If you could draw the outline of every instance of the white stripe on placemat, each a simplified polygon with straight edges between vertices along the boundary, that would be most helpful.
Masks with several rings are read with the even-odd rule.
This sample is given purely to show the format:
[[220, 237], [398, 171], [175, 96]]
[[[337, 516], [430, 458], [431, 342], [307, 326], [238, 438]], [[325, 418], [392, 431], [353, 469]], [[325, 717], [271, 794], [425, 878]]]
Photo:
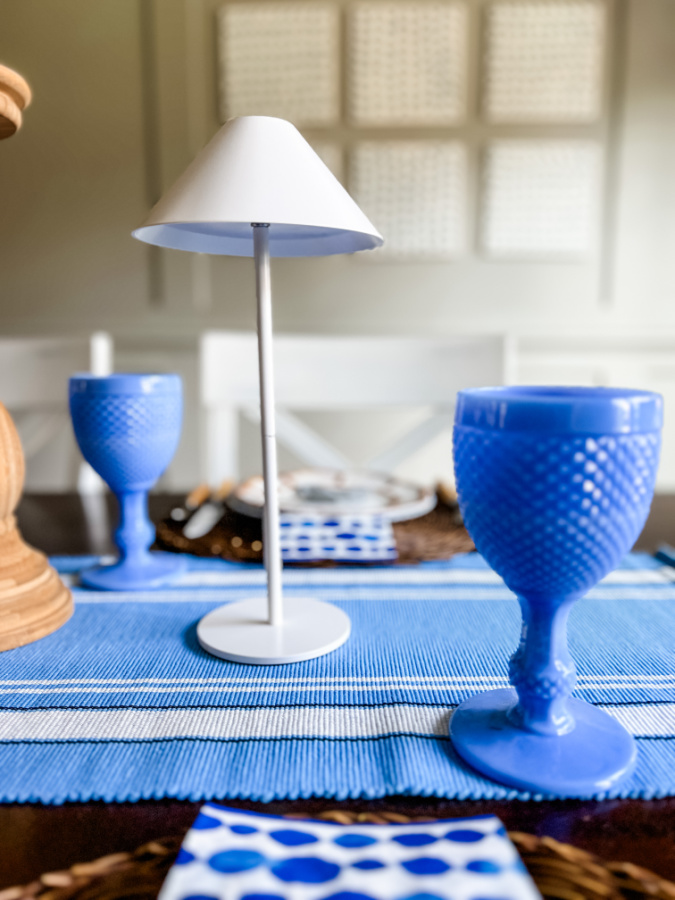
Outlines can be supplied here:
[[[433, 584], [502, 585], [502, 579], [492, 569], [465, 569], [461, 568], [435, 569], [396, 567], [365, 569], [286, 569], [283, 574], [283, 583], [291, 586], [331, 584], [348, 585], [429, 585]], [[176, 585], [181, 587], [198, 586], [209, 587], [238, 585], [245, 586], [265, 585], [265, 574], [261, 569], [249, 570], [236, 569], [227, 571], [203, 570], [194, 570], [183, 575]], [[666, 566], [656, 569], [621, 569], [613, 571], [602, 580], [601, 584], [671, 584], [675, 579], [675, 569]]]
[[662, 737], [675, 735], [675, 703], [611, 707], [607, 709], [626, 729], [636, 736], [649, 737]]
[[186, 738], [223, 739], [244, 739], [294, 737], [344, 738], [371, 737], [400, 733], [436, 736], [446, 735], [450, 711], [446, 708], [425, 708], [398, 706], [375, 708], [318, 707], [254, 708], [119, 710], [91, 709], [0, 712], [0, 741], [69, 740], [142, 740]]
[[[502, 579], [491, 569], [435, 569], [392, 567], [360, 568], [343, 568], [285, 569], [283, 573], [283, 583], [290, 586], [330, 584], [349, 585], [378, 585], [437, 584], [503, 584]], [[176, 582], [176, 586], [225, 586], [235, 583], [243, 585], [266, 585], [265, 574], [262, 569], [248, 570], [237, 569], [226, 571], [204, 570], [193, 570], [185, 574]]]
[[[341, 601], [351, 600], [384, 602], [411, 601], [502, 600], [515, 601], [515, 595], [502, 585], [487, 586], [435, 585], [384, 585], [378, 586], [344, 585], [335, 583], [321, 585], [321, 599], [332, 597]], [[218, 588], [174, 588], [148, 592], [76, 591], [75, 604], [129, 604], [150, 603], [154, 604], [215, 603], [233, 602], [251, 596], [253, 585], [247, 586], [236, 583], [227, 583]], [[318, 585], [297, 585], [293, 588], [318, 589]], [[290, 590], [287, 596], [293, 596]], [[634, 597], [634, 589], [630, 596]]]
[[508, 686], [507, 678], [486, 678], [479, 681], [468, 681], [461, 679], [442, 681], [433, 684], [402, 681], [394, 679], [377, 684], [368, 683], [336, 684], [329, 682], [322, 684], [273, 685], [269, 684], [229, 685], [222, 684], [208, 685], [181, 684], [168, 686], [152, 684], [109, 686], [89, 685], [52, 688], [25, 687], [0, 689], [0, 695], [32, 695], [45, 696], [78, 694], [97, 695], [107, 695], [111, 694], [136, 695], [150, 694], [154, 695], [189, 694], [215, 694], [242, 695], [254, 693], [274, 694], [323, 692], [342, 693], [365, 693], [381, 690], [404, 690], [408, 692], [424, 692], [440, 688], [467, 687], [476, 690]]
[[[411, 585], [392, 585], [372, 586], [327, 584], [321, 586], [321, 599], [333, 599], [341, 601], [407, 602], [490, 601], [516, 601], [516, 596], [504, 586], [440, 585], [415, 586]], [[113, 592], [77, 591], [75, 597], [76, 604], [137, 604], [141, 603], [162, 604], [207, 603], [220, 604], [250, 597], [251, 589], [234, 584], [218, 589], [166, 590], [151, 592]], [[675, 601], [675, 586], [668, 584], [645, 584], [629, 586], [600, 585], [589, 592], [584, 599], [596, 600]], [[310, 589], [310, 585], [295, 585], [296, 590], [301, 587]]]
[[[66, 710], [0, 711], [0, 741], [132, 741], [180, 739], [243, 740], [293, 738], [351, 739], [383, 737], [389, 735], [414, 735], [430, 737], [446, 737], [450, 711], [441, 707], [386, 706], [374, 708], [321, 707], [296, 708], [215, 709], [93, 710]], [[639, 707], [611, 708], [607, 710], [637, 737], [670, 737], [675, 731], [675, 703]]]
[[[418, 676], [306, 677], [154, 678], [122, 679], [0, 680], [0, 696], [17, 695], [102, 694], [157, 694], [204, 693], [208, 694], [289, 693], [333, 692], [340, 693], [404, 690], [417, 692], [458, 688], [470, 688], [477, 690], [509, 686], [506, 675], [477, 675]], [[580, 689], [626, 690], [631, 689], [675, 689], [675, 675], [599, 675], [589, 674], [578, 676], [577, 685]]]
[[[492, 570], [455, 569], [392, 569], [333, 569], [287, 570], [283, 572], [283, 584], [289, 587], [341, 587], [358, 586], [382, 588], [403, 588], [409, 586], [463, 586], [469, 589], [482, 586], [504, 587], [502, 579]], [[127, 593], [110, 592], [104, 595], [95, 594], [84, 602], [127, 599], [158, 602], [171, 602], [177, 599], [171, 592], [188, 588], [214, 588], [245, 589], [265, 586], [265, 573], [258, 569], [246, 571], [238, 570], [223, 571], [192, 571], [183, 576], [172, 587], [162, 591]], [[600, 586], [633, 586], [672, 585], [675, 580], [675, 569], [665, 568], [650, 570], [618, 570], [611, 573], [600, 582]], [[76, 575], [69, 573], [60, 576], [70, 585], [77, 585]], [[504, 591], [509, 598], [513, 596], [510, 592]], [[203, 593], [199, 599], [207, 599]]]

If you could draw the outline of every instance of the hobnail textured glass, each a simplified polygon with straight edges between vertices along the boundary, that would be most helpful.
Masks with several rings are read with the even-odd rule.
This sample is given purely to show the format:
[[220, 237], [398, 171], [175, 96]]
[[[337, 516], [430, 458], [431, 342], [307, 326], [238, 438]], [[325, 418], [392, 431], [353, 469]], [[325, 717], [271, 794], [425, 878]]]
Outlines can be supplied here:
[[149, 489], [164, 471], [173, 457], [180, 438], [182, 407], [179, 381], [162, 379], [160, 391], [157, 381], [152, 382], [154, 389], [140, 394], [123, 393], [107, 395], [90, 391], [74, 391], [71, 395], [71, 415], [78, 442], [84, 457], [114, 491], [118, 488], [133, 489]]
[[70, 409], [76, 439], [84, 457], [117, 495], [120, 506], [120, 525], [114, 536], [120, 551], [120, 562], [113, 566], [98, 567], [81, 574], [84, 583], [97, 588], [138, 590], [160, 586], [185, 567], [181, 558], [147, 552], [154, 538], [154, 529], [147, 518], [147, 492], [167, 467], [175, 452], [180, 438], [182, 418], [182, 387], [179, 375], [118, 374], [105, 377], [78, 375], [70, 378]]
[[575, 667], [567, 649], [566, 622], [572, 604], [611, 571], [637, 539], [649, 512], [659, 458], [662, 403], [659, 395], [641, 391], [601, 388], [543, 388], [515, 387], [463, 391], [458, 396], [454, 435], [454, 455], [459, 504], [467, 528], [480, 553], [519, 598], [523, 617], [521, 643], [510, 661], [509, 676], [515, 691], [496, 691], [466, 700], [452, 718], [451, 733], [456, 748], [471, 764], [495, 778], [520, 787], [576, 796], [609, 786], [629, 771], [636, 755], [632, 738], [604, 713], [570, 697], [575, 683]]
[[660, 445], [660, 433], [595, 436], [541, 436], [474, 429], [458, 426], [455, 432], [455, 464], [465, 524], [484, 557], [514, 592], [552, 595], [583, 593], [613, 569], [638, 537], [647, 516], [653, 492]]

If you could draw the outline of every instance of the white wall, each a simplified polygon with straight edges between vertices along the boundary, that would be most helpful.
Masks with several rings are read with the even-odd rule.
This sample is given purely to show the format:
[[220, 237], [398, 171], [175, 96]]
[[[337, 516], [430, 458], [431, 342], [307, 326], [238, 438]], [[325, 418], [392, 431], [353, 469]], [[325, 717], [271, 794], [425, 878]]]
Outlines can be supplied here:
[[[217, 128], [214, 21], [215, 0], [0, 0], [0, 60], [25, 74], [36, 95], [21, 134], [0, 144], [0, 326], [4, 334], [84, 333], [101, 328], [112, 331], [118, 343], [118, 368], [180, 368], [186, 375], [189, 399], [185, 438], [168, 484], [187, 486], [197, 479], [199, 425], [196, 409], [196, 340], [203, 328], [253, 329], [253, 272], [249, 260], [198, 257], [153, 250], [133, 241], [128, 233]], [[461, 263], [371, 263], [355, 258], [274, 261], [275, 325], [278, 331], [431, 335], [484, 332], [511, 333], [519, 349], [517, 379], [525, 381], [619, 383], [662, 389], [675, 410], [675, 2], [671, 0], [617, 0], [617, 77], [613, 83], [609, 218], [604, 259], [595, 269], [568, 263], [523, 264], [488, 261], [474, 254]], [[374, 424], [321, 423], [358, 456], [373, 451], [385, 430], [396, 431], [403, 423], [388, 419]], [[414, 474], [450, 471], [447, 440], [413, 468]], [[675, 428], [669, 420], [661, 487], [675, 489]], [[255, 434], [245, 435], [245, 470], [258, 466]]]

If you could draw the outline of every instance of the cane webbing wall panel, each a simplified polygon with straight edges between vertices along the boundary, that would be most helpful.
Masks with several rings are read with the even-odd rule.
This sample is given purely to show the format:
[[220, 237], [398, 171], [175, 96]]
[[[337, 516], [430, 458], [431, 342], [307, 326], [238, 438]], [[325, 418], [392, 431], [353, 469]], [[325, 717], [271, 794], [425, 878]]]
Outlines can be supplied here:
[[600, 113], [605, 31], [605, 7], [594, 0], [507, 0], [493, 3], [487, 8], [485, 64], [485, 112], [488, 119], [495, 122], [539, 121], [554, 122], [579, 122], [596, 120]]
[[458, 122], [465, 114], [467, 51], [467, 10], [462, 2], [362, 2], [354, 5], [349, 14], [347, 52], [348, 74], [348, 110], [352, 121], [364, 125], [440, 125]]
[[327, 165], [357, 199], [385, 236], [386, 248], [367, 257], [374, 260], [469, 259], [472, 254], [533, 259], [574, 257], [595, 265], [600, 258], [600, 231], [607, 122], [607, 43], [612, 34], [613, 0], [249, 0], [230, 0], [219, 9], [219, 56], [222, 115], [263, 114], [285, 116], [300, 128]]
[[485, 158], [482, 239], [484, 249], [494, 255], [558, 255], [585, 256], [592, 252], [596, 243], [599, 163], [598, 148], [592, 142], [572, 141], [503, 141], [492, 144]]
[[296, 126], [329, 125], [335, 123], [339, 115], [339, 9], [333, 5], [316, 2], [247, 2], [227, 4], [219, 11], [219, 41], [221, 116], [223, 120], [236, 115], [269, 115], [290, 119]]
[[459, 142], [391, 142], [364, 142], [353, 151], [350, 162], [350, 186], [355, 198], [385, 238], [385, 247], [372, 256], [441, 258], [454, 256], [462, 252], [465, 246], [465, 223], [466, 153]]

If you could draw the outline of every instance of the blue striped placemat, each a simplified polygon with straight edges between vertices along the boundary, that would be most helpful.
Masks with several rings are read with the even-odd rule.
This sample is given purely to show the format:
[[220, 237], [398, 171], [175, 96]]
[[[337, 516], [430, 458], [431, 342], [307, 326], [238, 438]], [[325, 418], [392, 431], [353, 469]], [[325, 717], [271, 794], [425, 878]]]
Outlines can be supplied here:
[[[98, 593], [75, 588], [76, 611], [69, 624], [40, 642], [0, 654], [0, 801], [57, 803], [96, 799], [119, 801], [166, 797], [198, 799], [246, 798], [260, 800], [317, 796], [340, 798], [400, 794], [463, 798], [529, 797], [481, 778], [457, 759], [447, 736], [448, 720], [455, 705], [474, 692], [507, 684], [507, 662], [518, 640], [520, 616], [515, 598], [475, 553], [446, 562], [404, 567], [286, 570], [284, 577], [288, 590], [338, 604], [352, 617], [353, 631], [347, 644], [327, 657], [282, 667], [254, 667], [220, 661], [204, 653], [196, 643], [195, 624], [216, 605], [264, 590], [264, 572], [255, 566], [194, 559], [180, 584], [170, 590], [144, 593]], [[578, 695], [615, 715], [638, 739], [640, 761], [632, 778], [606, 796], [657, 797], [675, 793], [675, 571], [646, 556], [634, 555], [575, 606], [570, 619], [570, 645], [578, 666]], [[56, 558], [56, 567], [70, 580], [92, 558]]]

